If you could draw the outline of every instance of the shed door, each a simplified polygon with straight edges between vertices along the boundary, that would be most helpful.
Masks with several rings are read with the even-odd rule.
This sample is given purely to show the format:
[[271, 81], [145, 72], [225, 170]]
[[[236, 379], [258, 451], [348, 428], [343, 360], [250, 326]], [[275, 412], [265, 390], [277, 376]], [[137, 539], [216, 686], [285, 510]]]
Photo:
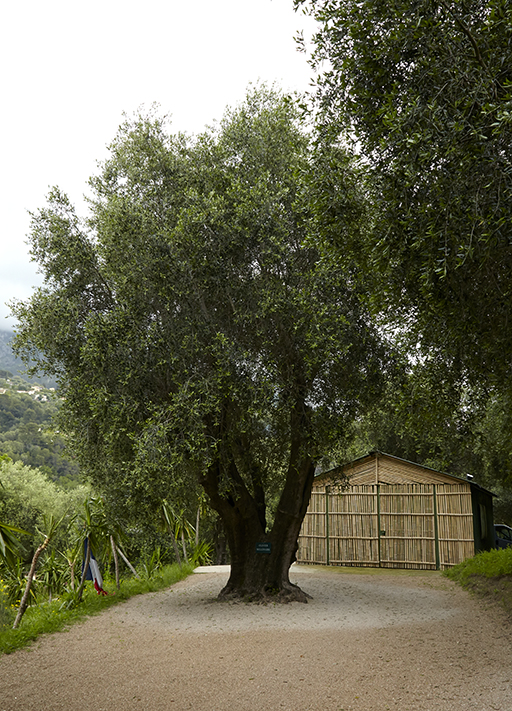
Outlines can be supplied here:
[[377, 485], [372, 485], [353, 486], [346, 492], [341, 495], [333, 491], [329, 497], [329, 528], [328, 532], [329, 560], [331, 564], [379, 566], [378, 510]]
[[458, 485], [437, 485], [437, 506], [439, 526], [439, 536], [440, 564], [442, 569], [452, 566], [459, 563], [475, 554], [475, 547], [473, 527], [473, 514], [470, 488], [465, 482]]
[[395, 484], [391, 485], [381, 484], [379, 494], [380, 526], [380, 563], [382, 567], [419, 568], [427, 569], [436, 568], [436, 543], [435, 520], [434, 486], [425, 484]]

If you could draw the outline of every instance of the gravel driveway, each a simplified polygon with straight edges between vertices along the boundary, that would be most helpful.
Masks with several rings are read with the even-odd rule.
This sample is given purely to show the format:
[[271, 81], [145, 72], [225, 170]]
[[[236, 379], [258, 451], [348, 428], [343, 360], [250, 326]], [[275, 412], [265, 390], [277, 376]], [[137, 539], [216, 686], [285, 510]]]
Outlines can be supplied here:
[[314, 597], [308, 604], [260, 605], [215, 602], [214, 598], [228, 577], [226, 568], [205, 568], [166, 591], [136, 597], [62, 633], [52, 634], [29, 648], [0, 658], [0, 711], [162, 711], [190, 709], [197, 711], [309, 711], [385, 711], [392, 708], [401, 711], [512, 711], [512, 627], [502, 611], [481, 602], [435, 572], [373, 570], [362, 573], [353, 569], [294, 566], [290, 578]]

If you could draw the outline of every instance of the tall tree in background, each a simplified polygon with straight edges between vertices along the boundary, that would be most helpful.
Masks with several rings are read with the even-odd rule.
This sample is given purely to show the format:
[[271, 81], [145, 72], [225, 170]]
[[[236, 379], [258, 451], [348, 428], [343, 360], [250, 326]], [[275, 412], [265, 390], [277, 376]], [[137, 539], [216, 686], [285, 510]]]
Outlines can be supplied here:
[[512, 332], [510, 317], [512, 308], [512, 4], [506, 0], [345, 0], [295, 0], [295, 6], [307, 6], [319, 22], [313, 61], [320, 71], [316, 101], [320, 139], [327, 142], [349, 137], [356, 139], [372, 179], [376, 222], [370, 239], [354, 246], [365, 259], [368, 271], [383, 277], [378, 290], [383, 301], [408, 328], [417, 327], [424, 353], [438, 352], [455, 374], [488, 383], [511, 386]]
[[[164, 121], [151, 115], [124, 122], [98, 177], [92, 179], [91, 219], [81, 223], [65, 195], [54, 189], [47, 208], [34, 215], [31, 237], [32, 252], [46, 279], [30, 301], [13, 306], [20, 325], [16, 341], [18, 351], [58, 378], [63, 399], [62, 422], [73, 439], [83, 470], [110, 499], [158, 511], [162, 501], [186, 495], [192, 482], [200, 482], [223, 522], [231, 554], [231, 575], [223, 594], [264, 595], [275, 593], [305, 600], [288, 576], [318, 461], [349, 420], [379, 390], [386, 354], [359, 298], [353, 272], [321, 255], [316, 245], [318, 222], [310, 204], [312, 166], [316, 160], [306, 135], [299, 129], [292, 102], [272, 90], [256, 89], [237, 110], [228, 111], [219, 126], [192, 140], [168, 135]], [[362, 215], [353, 175], [347, 191], [338, 186], [347, 206], [346, 220], [337, 223], [347, 234], [358, 228]]]

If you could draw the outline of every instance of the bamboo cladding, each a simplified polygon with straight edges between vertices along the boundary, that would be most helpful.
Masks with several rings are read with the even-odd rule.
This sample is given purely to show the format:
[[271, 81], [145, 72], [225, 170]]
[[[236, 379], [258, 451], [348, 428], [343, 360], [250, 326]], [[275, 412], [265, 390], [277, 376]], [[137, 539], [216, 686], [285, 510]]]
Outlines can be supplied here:
[[378, 538], [365, 539], [361, 538], [350, 538], [346, 539], [338, 538], [334, 538], [330, 540], [330, 564], [339, 565], [352, 565], [374, 567], [378, 567], [379, 563], [379, 555]]
[[322, 564], [326, 564], [327, 560], [326, 543], [325, 538], [305, 538], [299, 541], [299, 548], [297, 558], [301, 563]]
[[326, 526], [327, 520], [325, 514], [310, 514], [306, 515], [301, 532], [301, 535], [319, 538], [326, 538]]
[[[426, 483], [362, 484], [358, 475], [357, 483], [342, 491], [330, 491], [328, 483], [314, 488], [300, 534], [298, 561], [311, 563], [431, 569], [451, 566], [474, 554], [473, 519], [470, 487], [464, 483]], [[361, 477], [366, 480], [372, 472], [365, 472]]]
[[[438, 484], [445, 483], [452, 484], [454, 477], [438, 472], [433, 471], [412, 463], [391, 460], [385, 457], [379, 458], [379, 482], [394, 484], [413, 482], [423, 484]], [[469, 485], [467, 482], [465, 485], [469, 491]]]
[[472, 509], [471, 494], [469, 487], [458, 485], [437, 485], [437, 503], [439, 513], [450, 514], [460, 513], [461, 514], [472, 515]]
[[473, 539], [470, 541], [452, 541], [448, 540], [440, 541], [439, 547], [440, 549], [440, 567], [443, 569], [456, 565], [462, 561], [473, 556], [475, 552], [474, 542]]
[[311, 511], [325, 513], [325, 508], [326, 500], [325, 495], [326, 491], [324, 486], [323, 490], [316, 489], [312, 491], [308, 511]]
[[375, 485], [369, 486], [352, 486], [345, 492], [338, 494], [331, 492], [329, 498], [329, 511], [332, 513], [376, 513]]
[[434, 509], [432, 486], [425, 485], [411, 484], [406, 485], [405, 484], [392, 486], [386, 485], [380, 485], [380, 504], [381, 512], [397, 514], [406, 513], [410, 515], [415, 514], [425, 515], [426, 514], [433, 515]]
[[436, 563], [435, 542], [434, 538], [430, 539], [390, 538], [381, 539], [381, 567], [398, 567], [409, 568], [413, 567], [423, 569], [436, 569]]
[[[430, 469], [426, 467], [382, 453], [375, 453], [345, 466], [343, 470], [344, 474], [348, 476], [352, 485], [391, 484], [409, 484], [413, 483], [424, 484], [435, 484], [460, 485], [465, 491], [470, 491], [470, 484], [462, 479]], [[318, 479], [314, 486], [323, 487], [328, 483], [327, 474]]]
[[345, 473], [351, 480], [357, 477], [358, 483], [365, 484], [367, 483], [372, 484], [377, 483], [375, 473], [375, 464], [372, 460], [368, 462], [362, 462], [346, 468]]

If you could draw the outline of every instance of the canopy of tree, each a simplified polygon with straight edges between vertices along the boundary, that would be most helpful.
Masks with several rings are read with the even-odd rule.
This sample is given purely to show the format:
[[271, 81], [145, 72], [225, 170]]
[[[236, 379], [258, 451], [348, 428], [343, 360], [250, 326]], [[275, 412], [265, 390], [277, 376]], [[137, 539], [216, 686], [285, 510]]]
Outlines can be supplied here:
[[337, 140], [340, 135], [355, 137], [372, 176], [376, 226], [368, 239], [354, 247], [363, 251], [369, 270], [384, 276], [379, 293], [408, 326], [418, 325], [425, 351], [439, 349], [455, 371], [461, 371], [475, 379], [510, 385], [512, 342], [510, 315], [512, 308], [512, 4], [506, 0], [396, 0], [384, 3], [379, 0], [335, 2], [328, 0], [295, 0], [296, 6], [307, 6], [320, 23], [316, 37], [314, 61], [320, 70], [317, 103], [321, 141]]
[[[13, 308], [21, 324], [16, 343], [17, 351], [34, 357], [39, 367], [58, 378], [63, 398], [62, 421], [73, 437], [81, 464], [97, 485], [120, 505], [155, 506], [199, 481], [222, 520], [231, 552], [231, 577], [223, 593], [265, 595], [271, 592], [303, 598], [287, 577], [318, 461], [352, 416], [377, 393], [385, 366], [385, 350], [359, 298], [354, 274], [320, 254], [316, 244], [318, 216], [311, 204], [311, 169], [316, 159], [306, 135], [300, 131], [292, 102], [272, 90], [256, 89], [215, 128], [193, 139], [168, 134], [164, 120], [151, 115], [123, 123], [99, 175], [90, 181], [95, 194], [90, 221], [80, 222], [67, 198], [57, 189], [50, 194], [48, 207], [34, 215], [31, 236], [32, 252], [45, 276], [45, 285], [28, 301]], [[349, 232], [358, 209], [353, 182], [337, 187], [347, 206], [344, 230]]]

